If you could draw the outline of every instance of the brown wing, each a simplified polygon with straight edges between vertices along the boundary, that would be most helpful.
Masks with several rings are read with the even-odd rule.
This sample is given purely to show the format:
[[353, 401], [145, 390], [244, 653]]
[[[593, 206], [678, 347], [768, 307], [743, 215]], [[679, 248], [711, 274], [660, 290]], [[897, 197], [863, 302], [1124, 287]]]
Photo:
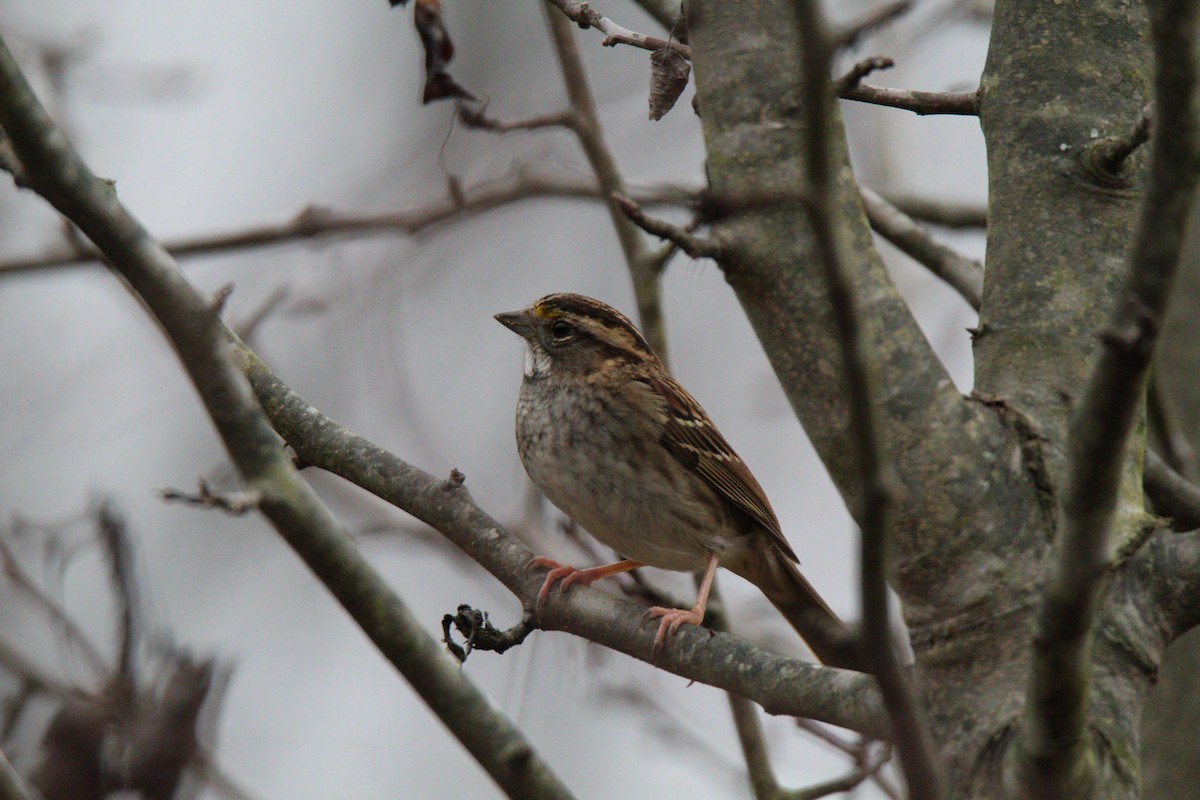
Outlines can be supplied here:
[[668, 377], [657, 381], [653, 388], [667, 401], [667, 418], [662, 435], [662, 444], [686, 466], [694, 471], [722, 496], [768, 531], [784, 554], [793, 561], [799, 560], [783, 535], [778, 521], [763, 490], [746, 465], [728, 443], [696, 400], [674, 380]]

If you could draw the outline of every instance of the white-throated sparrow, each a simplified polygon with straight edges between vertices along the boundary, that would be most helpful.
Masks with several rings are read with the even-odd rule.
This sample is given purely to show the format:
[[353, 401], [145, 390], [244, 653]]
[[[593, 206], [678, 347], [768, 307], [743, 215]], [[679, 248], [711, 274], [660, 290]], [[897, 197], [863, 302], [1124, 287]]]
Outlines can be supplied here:
[[543, 297], [526, 310], [497, 314], [496, 319], [526, 340], [524, 374], [515, 418], [518, 452], [529, 475], [551, 502], [626, 560], [581, 571], [541, 557], [534, 563], [551, 568], [538, 596], [543, 600], [555, 582], [590, 584], [596, 580], [643, 566], [704, 573], [696, 603], [690, 610], [656, 607], [648, 613], [661, 618], [655, 645], [660, 647], [681, 624], [701, 624], [717, 564], [754, 583], [791, 623], [822, 662], [850, 667], [842, 623], [797, 569], [796, 558], [760, 485], [699, 405], [670, 375], [631, 321], [610, 306], [585, 296], [563, 293]]

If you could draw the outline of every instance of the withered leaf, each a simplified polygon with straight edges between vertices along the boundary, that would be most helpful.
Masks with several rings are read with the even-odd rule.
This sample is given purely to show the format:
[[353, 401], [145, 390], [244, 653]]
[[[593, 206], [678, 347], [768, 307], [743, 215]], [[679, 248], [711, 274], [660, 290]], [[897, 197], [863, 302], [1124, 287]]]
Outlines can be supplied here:
[[444, 23], [440, 0], [416, 0], [414, 12], [414, 22], [422, 42], [425, 53], [425, 84], [423, 94], [423, 103], [451, 97], [475, 99], [473, 95], [454, 80], [447, 71], [447, 66], [454, 56], [454, 47]]
[[659, 120], [672, 109], [688, 82], [690, 71], [690, 64], [687, 59], [671, 48], [662, 48], [651, 53], [651, 76], [649, 100], [649, 118], [653, 121]]

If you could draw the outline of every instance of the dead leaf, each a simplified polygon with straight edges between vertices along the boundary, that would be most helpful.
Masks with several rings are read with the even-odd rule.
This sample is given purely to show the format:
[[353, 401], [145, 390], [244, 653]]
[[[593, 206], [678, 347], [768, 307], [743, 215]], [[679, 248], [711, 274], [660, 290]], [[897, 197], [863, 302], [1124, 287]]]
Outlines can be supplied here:
[[425, 50], [425, 84], [423, 94], [423, 103], [451, 97], [475, 99], [473, 95], [454, 80], [447, 71], [447, 66], [454, 56], [454, 47], [444, 23], [440, 0], [416, 0], [414, 12], [414, 22]]
[[662, 48], [651, 53], [651, 79], [649, 99], [649, 119], [656, 122], [672, 109], [688, 82], [690, 71], [690, 64], [687, 59], [671, 48]]

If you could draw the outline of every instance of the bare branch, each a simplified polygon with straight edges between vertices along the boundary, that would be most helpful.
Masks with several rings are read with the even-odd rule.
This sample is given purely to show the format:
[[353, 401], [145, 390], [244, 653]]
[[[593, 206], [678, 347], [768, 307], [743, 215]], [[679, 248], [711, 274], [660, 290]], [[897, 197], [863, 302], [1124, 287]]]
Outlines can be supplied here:
[[867, 216], [873, 229], [903, 252], [928, 268], [931, 272], [954, 288], [977, 312], [980, 308], [983, 286], [983, 269], [981, 264], [965, 257], [946, 245], [937, 241], [923, 228], [901, 211], [872, 190], [862, 187], [860, 191]]
[[1090, 797], [1096, 790], [1097, 771], [1087, 727], [1091, 674], [1091, 644], [1101, 592], [1109, 567], [1111, 534], [1129, 442], [1144, 391], [1146, 375], [1178, 265], [1200, 166], [1200, 54], [1198, 48], [1200, 9], [1196, 4], [1153, 0], [1148, 5], [1154, 54], [1154, 105], [1158, 114], [1149, 174], [1135, 231], [1128, 278], [1110, 325], [1101, 337], [1104, 345], [1068, 431], [1066, 476], [1060, 499], [1060, 526], [1055, 555], [1039, 611], [1024, 715], [1016, 744], [1016, 758], [1009, 761], [1022, 797]]
[[757, 800], [776, 800], [781, 790], [774, 772], [766, 746], [764, 731], [753, 703], [735, 693], [727, 693], [727, 699], [729, 704], [754, 795]]
[[885, 199], [909, 216], [917, 220], [934, 225], [951, 228], [987, 228], [987, 206], [975, 206], [911, 196], [896, 196], [888, 195]]
[[125, 522], [111, 502], [105, 501], [95, 513], [99, 537], [108, 559], [113, 592], [117, 599], [120, 619], [116, 680], [129, 689], [137, 685], [136, 662], [137, 643], [141, 627], [141, 609], [131, 547]]
[[[377, 235], [412, 235], [516, 202], [546, 198], [596, 199], [602, 196], [602, 190], [594, 180], [534, 173], [518, 169], [507, 177], [484, 182], [464, 190], [461, 202], [449, 198], [414, 209], [378, 214], [353, 214], [312, 207], [302, 210], [291, 221], [276, 225], [261, 225], [217, 235], [185, 238], [163, 244], [170, 256], [178, 259], [348, 236]], [[72, 248], [42, 256], [0, 263], [0, 276], [76, 264], [98, 263], [99, 254], [91, 248], [84, 250]], [[644, 204], [688, 204], [695, 197], [694, 189], [664, 185], [650, 188], [630, 187], [629, 194]]]
[[881, 747], [874, 757], [867, 757], [853, 770], [842, 777], [833, 779], [824, 783], [782, 794], [779, 800], [816, 800], [835, 794], [849, 792], [867, 780], [875, 778], [883, 767], [889, 762], [891, 755], [891, 747]]
[[551, 127], [574, 128], [576, 120], [574, 112], [570, 110], [541, 115], [519, 120], [502, 120], [485, 116], [483, 107], [476, 107], [466, 102], [460, 101], [457, 106], [458, 116], [467, 127], [501, 133], [534, 130]]
[[0, 800], [36, 800], [25, 782], [13, 767], [4, 753], [0, 751]]
[[846, 73], [834, 81], [835, 92], [840, 96], [851, 89], [860, 85], [863, 78], [875, 71], [889, 69], [893, 67], [895, 63], [893, 59], [886, 57], [870, 57], [857, 62]]
[[1161, 455], [1168, 465], [1187, 479], [1194, 481], [1197, 477], [1196, 453], [1186, 433], [1182, 428], [1175, 408], [1164, 388], [1163, 374], [1161, 370], [1153, 370], [1147, 385], [1147, 419], [1148, 429], [1152, 437], [1158, 441], [1162, 451]]
[[96, 677], [106, 677], [109, 671], [107, 663], [95, 645], [72, 618], [35, 582], [20, 564], [5, 539], [0, 536], [0, 558], [5, 576], [12, 586], [25, 596], [50, 619], [53, 624], [60, 628], [68, 645], [77, 648]]
[[805, 206], [822, 261], [842, 362], [850, 420], [850, 434], [860, 471], [861, 521], [861, 597], [863, 616], [859, 647], [869, 668], [877, 675], [911, 798], [937, 800], [943, 796], [942, 781], [922, 707], [916, 702], [900, 666], [889, 619], [886, 552], [895, 483], [890, 460], [884, 458], [875, 361], [864, 330], [847, 253], [848, 246], [834, 206], [835, 181], [829, 123], [833, 110], [828, 74], [835, 48], [817, 0], [802, 0], [793, 7], [801, 44], [800, 83], [802, 95], [810, 99], [802, 146], [809, 181]]
[[[740, 694], [762, 705], [770, 713], [812, 717], [883, 739], [890, 736], [873, 678], [863, 674], [826, 667], [770, 654], [727, 634], [688, 627], [675, 633], [671, 647], [651, 658], [655, 627], [644, 623], [643, 608], [588, 587], [573, 587], [569, 593], [553, 593], [538, 609], [537, 623], [542, 629], [568, 631], [681, 676]], [[476, 505], [465, 486], [455, 486], [434, 477], [336, 424], [291, 390], [249, 349], [237, 344], [234, 351], [277, 430], [305, 462], [338, 475], [434, 527], [513, 592], [525, 608], [533, 608], [545, 574], [528, 567], [534, 553]]]
[[400, 599], [364, 559], [309, 486], [301, 480], [279, 445], [245, 378], [230, 356], [229, 333], [214, 313], [208, 301], [186, 281], [171, 258], [119, 202], [112, 188], [94, 176], [42, 108], [6, 45], [0, 42], [0, 125], [9, 136], [31, 186], [81, 229], [140, 297], [178, 353], [228, 451], [250, 490], [261, 494], [260, 508], [276, 529], [325, 584], [377, 646], [501, 788], [513, 797], [567, 798], [572, 797], [522, 735], [445, 656]]
[[911, 9], [913, 0], [893, 0], [873, 6], [859, 17], [831, 34], [835, 49], [853, 47], [859, 39], [880, 27], [888, 24]]
[[646, 215], [639, 205], [631, 199], [619, 193], [614, 193], [614, 199], [628, 218], [644, 231], [675, 244], [692, 258], [721, 258], [722, 250], [719, 242], [694, 235], [686, 229], [656, 218]]
[[205, 479], [201, 478], [198, 482], [198, 489], [196, 493], [188, 493], [169, 488], [160, 490], [160, 497], [165, 501], [174, 501], [209, 508], [218, 509], [238, 517], [259, 508], [262, 497], [261, 493], [250, 491], [226, 492], [216, 492], [212, 490]]
[[908, 110], [920, 115], [940, 114], [978, 116], [978, 91], [964, 92], [934, 92], [880, 87], [866, 84], [859, 84], [841, 92], [839, 96], [845, 99]]
[[[614, 196], [627, 194], [615, 159], [605, 141], [599, 113], [576, 45], [574, 33], [567, 19], [544, 6], [552, 40], [561, 69], [571, 108], [576, 120], [574, 130], [599, 183], [631, 277], [641, 329], [651, 347], [666, 362], [668, 353], [662, 310], [659, 277], [655, 255], [649, 252], [644, 237], [626, 215]], [[587, 14], [596, 15], [585, 4], [550, 1], [558, 7], [581, 6]]]
[[558, 8], [566, 17], [575, 22], [582, 28], [594, 28], [605, 34], [603, 45], [608, 46], [623, 44], [653, 51], [669, 48], [676, 51], [686, 58], [691, 59], [691, 52], [688, 46], [680, 43], [638, 33], [623, 27], [593, 10], [588, 2], [573, 2], [569, 0], [547, 0], [550, 4]]
[[1191, 530], [1200, 527], [1200, 487], [1189, 481], [1177, 472], [1161, 457], [1151, 450], [1147, 450], [1145, 455], [1144, 474], [1144, 489], [1154, 505], [1154, 510], [1161, 515], [1172, 518], [1175, 528], [1181, 530]]

